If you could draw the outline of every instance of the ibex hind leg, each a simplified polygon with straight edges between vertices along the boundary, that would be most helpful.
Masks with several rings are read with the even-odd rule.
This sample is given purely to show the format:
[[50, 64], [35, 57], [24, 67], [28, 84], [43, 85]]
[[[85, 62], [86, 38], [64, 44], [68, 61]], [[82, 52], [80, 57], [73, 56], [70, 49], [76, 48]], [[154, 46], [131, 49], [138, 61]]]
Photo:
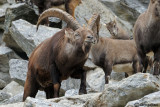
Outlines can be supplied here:
[[28, 96], [29, 96], [34, 98], [36, 95], [38, 91], [39, 87], [38, 83], [37, 83], [35, 78], [32, 76], [31, 77], [31, 73], [30, 70], [27, 74], [27, 78], [25, 83], [24, 90], [23, 101], [25, 101]]
[[[139, 64], [141, 72], [146, 73], [148, 65], [148, 60], [146, 54], [147, 53], [145, 53], [140, 50], [138, 50], [138, 54], [140, 63], [140, 65]], [[142, 66], [143, 64], [143, 67], [140, 67]], [[143, 71], [142, 69], [143, 68]], [[138, 72], [139, 72], [139, 71], [138, 70]]]
[[154, 52], [154, 73], [152, 74], [157, 75], [159, 75], [160, 73], [160, 48], [155, 51]]

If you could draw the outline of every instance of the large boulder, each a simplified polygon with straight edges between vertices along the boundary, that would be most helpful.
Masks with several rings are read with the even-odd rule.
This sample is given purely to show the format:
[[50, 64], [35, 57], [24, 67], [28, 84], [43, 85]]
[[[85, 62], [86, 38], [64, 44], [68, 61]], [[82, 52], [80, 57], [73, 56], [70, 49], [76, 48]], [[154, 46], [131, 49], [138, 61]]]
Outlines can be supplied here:
[[40, 26], [37, 32], [36, 27], [36, 26], [24, 20], [20, 19], [20, 20], [13, 21], [12, 24], [12, 25], [9, 30], [12, 37], [21, 49], [25, 52], [26, 52], [27, 56], [29, 57], [32, 52], [35, 48], [37, 46], [43, 41], [47, 38], [51, 37], [52, 36], [57, 32], [61, 30], [57, 28], [52, 28], [44, 26]]
[[87, 101], [99, 95], [101, 93], [95, 93], [93, 94], [89, 94], [79, 95], [67, 97], [55, 98], [54, 99], [42, 100], [36, 99], [29, 97], [26, 99], [24, 107], [51, 107], [49, 106], [56, 107], [82, 107], [85, 103]]
[[118, 107], [122, 106], [124, 107], [129, 101], [133, 101], [134, 100], [139, 99], [146, 95], [157, 91], [160, 90], [160, 77], [156, 77], [150, 74], [146, 73], [138, 73], [136, 74], [131, 76], [127, 78], [122, 80], [122, 81], [112, 84], [110, 84], [106, 85], [105, 90], [97, 97], [87, 102], [85, 106], [89, 106], [106, 107]]
[[9, 28], [10, 28], [12, 21], [18, 20], [19, 19], [23, 19], [28, 21], [34, 24], [36, 24], [38, 17], [38, 16], [33, 9], [24, 3], [20, 3], [18, 4], [12, 5], [8, 8], [7, 8], [5, 16], [4, 30], [5, 30], [3, 37], [3, 39], [6, 43], [6, 45], [15, 50], [18, 52], [23, 52], [23, 51], [17, 44], [10, 34]]
[[[9, 102], [12, 102], [19, 101], [19, 97], [16, 97], [20, 95], [18, 94], [21, 94], [23, 92], [24, 88], [20, 85], [17, 83], [13, 81], [12, 82], [8, 84], [5, 88], [2, 88], [4, 89], [0, 91], [0, 105], [4, 103], [4, 101], [5, 103], [7, 99], [11, 99], [7, 102], [11, 101]], [[13, 97], [15, 98], [12, 98]]]
[[17, 103], [4, 105], [0, 105], [0, 107], [23, 107], [24, 106], [24, 102], [21, 102]]
[[131, 106], [135, 107], [133, 106], [137, 107], [142, 106], [149, 107], [147, 106], [151, 106], [155, 107], [153, 106], [158, 107], [160, 106], [160, 91], [157, 92], [153, 93], [152, 93], [148, 95], [147, 95], [142, 98], [138, 100], [128, 102], [126, 106], [124, 107], [133, 107]]
[[0, 89], [2, 89], [6, 86], [6, 82], [4, 80], [0, 79]]
[[133, 26], [135, 22], [136, 21], [138, 16], [146, 10], [148, 6], [150, 0], [100, 0], [106, 7], [110, 9], [120, 18], [132, 24]]
[[9, 72], [11, 79], [17, 82], [22, 85], [24, 85], [25, 82], [28, 69], [28, 61], [19, 59], [11, 59], [9, 62], [9, 68], [10, 66]]
[[[10, 5], [6, 3], [2, 5], [0, 5], [0, 29], [3, 30], [4, 30], [5, 14], [6, 10]], [[6, 0], [2, 0], [0, 1], [4, 1]]]
[[2, 90], [3, 92], [11, 94], [11, 96], [14, 96], [24, 91], [24, 90], [23, 86], [19, 85], [17, 82], [13, 81], [10, 83]]
[[[9, 104], [21, 102], [23, 101], [23, 92], [22, 91], [18, 92], [20, 93], [13, 96], [9, 96], [10, 94], [9, 93], [5, 93], [2, 91], [6, 96], [5, 100], [3, 97], [3, 101], [0, 102], [0, 105], [4, 105]], [[35, 98], [40, 99], [46, 99], [46, 93], [45, 95], [44, 91], [38, 91], [38, 92]], [[7, 96], [8, 94], [8, 98]]]
[[[5, 46], [0, 46], [0, 79], [6, 82], [6, 84], [10, 82], [11, 78], [10, 80], [9, 71], [9, 61], [10, 59], [15, 58], [15, 59], [18, 58], [16, 59], [20, 58], [14, 51], [9, 48]], [[1, 88], [3, 88], [2, 86]]]
[[0, 4], [3, 4], [7, 2], [7, 0], [0, 0]]

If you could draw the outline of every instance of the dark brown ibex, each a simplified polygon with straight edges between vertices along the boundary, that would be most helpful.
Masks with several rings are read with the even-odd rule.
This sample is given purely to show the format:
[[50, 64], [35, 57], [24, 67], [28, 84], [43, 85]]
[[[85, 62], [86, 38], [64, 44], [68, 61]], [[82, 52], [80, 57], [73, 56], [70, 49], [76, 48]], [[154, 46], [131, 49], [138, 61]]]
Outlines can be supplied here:
[[154, 75], [158, 75], [159, 74], [160, 66], [160, 0], [150, 0], [149, 6], [147, 10], [139, 16], [135, 24], [133, 32], [134, 32], [134, 38], [136, 43], [138, 55], [143, 66], [143, 72], [147, 72], [146, 71], [148, 64], [147, 58], [146, 55], [148, 53], [151, 51], [153, 51], [154, 55]]
[[98, 27], [95, 28], [97, 28], [96, 32], [93, 32], [94, 27], [99, 26], [100, 16], [95, 14], [96, 15], [93, 15], [91, 19], [91, 23], [89, 23], [87, 27], [85, 26], [81, 27], [79, 23], [69, 14], [61, 10], [57, 9], [48, 9], [41, 14], [37, 23], [37, 29], [41, 21], [47, 17], [57, 17], [63, 20], [68, 24], [69, 28], [66, 28], [57, 33], [53, 36], [49, 38], [44, 41], [39, 45], [37, 47], [32, 53], [29, 59], [27, 78], [25, 83], [24, 90], [23, 101], [25, 100], [27, 96], [34, 97], [39, 89], [44, 89], [47, 98], [59, 97], [59, 91], [61, 83], [61, 81], [67, 79], [69, 76], [73, 78], [77, 78], [81, 79], [81, 81], [79, 93], [80, 94], [86, 93], [86, 73], [83, 69], [84, 64], [87, 60], [90, 49], [92, 46], [92, 44], [97, 42], [98, 35], [97, 34], [99, 30]]

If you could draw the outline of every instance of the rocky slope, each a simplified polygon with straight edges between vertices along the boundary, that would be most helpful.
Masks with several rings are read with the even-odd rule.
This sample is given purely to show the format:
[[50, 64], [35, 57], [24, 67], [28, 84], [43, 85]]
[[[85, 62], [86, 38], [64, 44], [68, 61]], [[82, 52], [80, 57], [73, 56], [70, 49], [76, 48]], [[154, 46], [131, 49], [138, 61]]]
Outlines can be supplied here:
[[[35, 98], [28, 97], [25, 102], [22, 102], [23, 93], [24, 87], [27, 71], [28, 59], [35, 47], [43, 41], [62, 29], [63, 28], [53, 28], [40, 25], [38, 32], [35, 25], [37, 21], [38, 16], [34, 9], [26, 4], [22, 3], [17, 4], [12, 0], [0, 0], [0, 41], [0, 107], [51, 107], [100, 107], [137, 107], [142, 105], [146, 107], [151, 104], [154, 106], [160, 106], [160, 77], [147, 73], [138, 73], [126, 78], [125, 77], [124, 73], [118, 73], [113, 71], [110, 79], [109, 84], [105, 85], [104, 77], [104, 73], [102, 69], [97, 66], [93, 64], [90, 58], [89, 58], [84, 66], [91, 69], [87, 71], [87, 94], [83, 95], [78, 95], [78, 92], [80, 84], [80, 80], [70, 78], [65, 80], [61, 83], [60, 98], [50, 99], [46, 99], [43, 91], [38, 92]], [[101, 16], [100, 24], [101, 24], [100, 32], [100, 36], [109, 37], [110, 35], [104, 24], [116, 18], [117, 22], [121, 26], [132, 35], [132, 29], [135, 21], [140, 14], [145, 11], [148, 5], [149, 0], [82, 0], [82, 4], [77, 7], [75, 11], [75, 16], [78, 21], [81, 25], [86, 24], [85, 19], [89, 19], [94, 13], [99, 13]]]

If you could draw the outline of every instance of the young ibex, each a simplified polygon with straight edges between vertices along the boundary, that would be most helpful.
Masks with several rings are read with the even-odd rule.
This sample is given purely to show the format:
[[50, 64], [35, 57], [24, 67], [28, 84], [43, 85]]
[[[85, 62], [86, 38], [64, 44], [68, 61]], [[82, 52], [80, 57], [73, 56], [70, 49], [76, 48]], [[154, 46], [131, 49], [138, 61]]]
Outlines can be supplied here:
[[99, 66], [102, 67], [105, 73], [105, 82], [108, 83], [108, 77], [110, 74], [112, 70], [112, 67], [117, 64], [120, 64], [133, 63], [132, 65], [134, 70], [131, 74], [130, 72], [132, 71], [123, 71], [129, 74], [127, 75], [131, 75], [132, 74], [140, 71], [140, 67], [136, 49], [135, 42], [130, 40], [121, 40], [113, 39], [106, 37], [100, 37], [99, 40], [98, 44], [94, 45], [91, 50], [91, 52], [92, 58], [94, 63]]
[[[117, 22], [116, 21], [115, 19], [114, 21], [110, 21], [110, 22], [106, 24], [106, 27], [109, 31], [111, 35], [111, 38], [114, 39], [130, 40], [131, 43], [132, 42], [135, 40], [131, 40], [130, 39], [128, 35], [129, 35], [122, 27], [118, 26]], [[129, 74], [133, 74], [133, 70], [132, 67], [133, 69], [132, 65], [131, 67], [132, 63], [127, 63], [129, 64], [118, 64], [114, 66], [113, 65], [113, 70], [117, 72], [127, 72]], [[147, 69], [149, 72], [153, 64], [153, 62], [152, 58], [153, 54], [151, 53], [150, 52], [147, 56], [148, 62], [149, 60], [149, 65]], [[135, 47], [133, 44], [134, 48], [135, 48]], [[135, 54], [134, 52], [133, 55]], [[127, 43], [126, 45], [128, 45]]]
[[79, 23], [69, 14], [59, 9], [48, 9], [41, 14], [37, 23], [37, 29], [41, 21], [47, 17], [57, 17], [65, 21], [69, 26], [69, 28], [66, 28], [55, 34], [55, 35], [44, 41], [33, 51], [29, 59], [27, 78], [25, 83], [24, 90], [23, 101], [25, 100], [27, 96], [35, 97], [36, 93], [37, 93], [38, 89], [43, 89], [46, 93], [46, 97], [49, 98], [58, 97], [59, 95], [59, 91], [61, 83], [61, 81], [67, 79], [69, 76], [73, 78], [77, 78], [81, 79], [81, 81], [79, 93], [80, 94], [86, 93], [86, 73], [83, 69], [84, 64], [86, 61], [88, 57], [89, 52], [92, 45], [93, 44], [97, 43], [98, 33], [99, 29], [97, 28], [96, 33], [92, 30], [95, 26], [99, 26], [100, 16], [95, 14], [96, 15], [93, 15], [91, 19], [91, 23], [89, 23], [87, 27], [85, 26], [81, 27]]
[[134, 38], [136, 43], [138, 55], [142, 64], [144, 69], [143, 72], [147, 72], [146, 71], [148, 64], [147, 58], [146, 55], [148, 52], [153, 51], [154, 55], [154, 75], [158, 75], [159, 74], [160, 64], [160, 0], [150, 0], [149, 6], [147, 10], [139, 16], [135, 24], [133, 32], [134, 32]]
[[116, 39], [129, 40], [130, 38], [129, 34], [121, 27], [117, 24], [116, 20], [112, 20], [114, 21], [110, 21], [109, 23], [106, 23], [106, 27], [109, 31], [111, 35], [111, 38]]

